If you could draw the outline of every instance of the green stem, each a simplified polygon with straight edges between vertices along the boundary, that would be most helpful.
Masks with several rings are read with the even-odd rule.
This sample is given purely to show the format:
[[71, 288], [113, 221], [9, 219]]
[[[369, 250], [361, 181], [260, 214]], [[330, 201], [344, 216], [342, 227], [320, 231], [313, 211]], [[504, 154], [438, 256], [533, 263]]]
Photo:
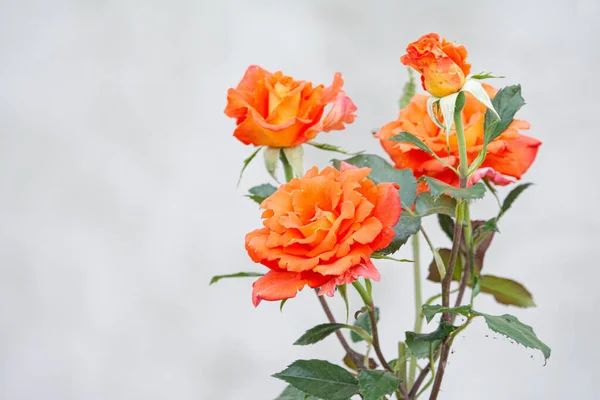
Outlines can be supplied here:
[[[463, 217], [464, 211], [463, 202], [459, 200], [457, 204], [455, 226], [453, 239], [453, 243], [446, 275], [442, 281], [442, 305], [449, 308], [449, 297], [450, 287], [458, 254], [460, 249], [463, 230]], [[468, 158], [461, 111], [464, 104], [464, 93], [460, 93], [457, 102], [457, 106], [460, 100], [462, 105], [456, 107], [454, 115], [454, 122], [456, 130], [457, 141], [459, 152], [459, 187], [466, 188], [468, 181]], [[440, 358], [436, 374], [430, 396], [430, 400], [436, 400], [439, 394], [446, 367], [451, 345], [446, 337], [441, 344]], [[446, 322], [450, 322], [450, 314], [444, 312], [443, 317]]]
[[[412, 236], [412, 245], [413, 257], [415, 298], [415, 324], [414, 329], [415, 333], [421, 333], [423, 319], [422, 308], [422, 297], [421, 282], [420, 259], [419, 233], [418, 232]], [[415, 357], [412, 357], [410, 364], [408, 386], [410, 387], [414, 382], [416, 371], [417, 361]]]
[[431, 369], [431, 377], [429, 381], [427, 383], [415, 397], [415, 400], [419, 398], [420, 395], [424, 393], [433, 382], [435, 378], [435, 373], [434, 364], [435, 362], [434, 357], [433, 343], [430, 343], [430, 348], [429, 361], [431, 366], [430, 371]]
[[293, 169], [292, 168], [283, 151], [282, 149], [280, 152], [280, 159], [282, 163], [283, 166], [286, 179], [287, 182], [291, 181], [294, 177]]
[[352, 284], [355, 288], [361, 297], [365, 305], [369, 307], [373, 304], [373, 301], [371, 297], [368, 293], [367, 291], [358, 280], [352, 283]]
[[[456, 298], [454, 307], [457, 307], [461, 305], [465, 290], [469, 282], [469, 277], [473, 282], [474, 264], [474, 255], [472, 226], [470, 216], [470, 211], [468, 202], [465, 202], [463, 206], [464, 225], [463, 232], [464, 232], [467, 255], [467, 261], [462, 272], [461, 280], [459, 286], [459, 292]], [[473, 293], [472, 291], [471, 304], [473, 299]]]
[[407, 347], [405, 343], [403, 342], [399, 342], [398, 347], [398, 356], [397, 369], [398, 371], [397, 376], [403, 381], [401, 382], [406, 382], [407, 375], [406, 366], [407, 356], [406, 351]]
[[[368, 309], [369, 316], [371, 325], [372, 336], [373, 342], [373, 347], [381, 364], [383, 368], [390, 372], [394, 372], [393, 370], [387, 362], [382, 352], [379, 340], [377, 321], [376, 317], [375, 308], [372, 298], [366, 289], [362, 285], [358, 280], [351, 283], [356, 289], [363, 300]], [[398, 389], [402, 391], [402, 387]]]
[[[459, 153], [459, 172], [461, 180], [465, 179], [465, 184], [468, 176], [468, 165], [467, 148], [465, 139], [463, 126], [461, 114], [460, 110], [457, 112], [455, 112], [454, 119], [455, 124], [457, 141]], [[461, 181], [461, 187], [464, 187], [462, 183]]]
[[446, 269], [437, 249], [434, 246], [422, 225], [421, 224], [420, 230], [424, 237], [428, 245], [434, 256], [434, 259], [439, 272], [440, 272], [440, 276], [443, 278], [444, 277], [446, 273]]
[[450, 338], [452, 340], [461, 332], [468, 327], [474, 317], [475, 316], [470, 316], [466, 321], [466, 322], [451, 333]]
[[[359, 353], [355, 352], [350, 346], [339, 329], [335, 333], [339, 340], [346, 353], [358, 368], [364, 368], [365, 366], [362, 361]], [[320, 303], [330, 323], [335, 324], [336, 322], [335, 318], [324, 296], [318, 296], [318, 289], [315, 289], [315, 292]], [[368, 366], [368, 362], [366, 365]]]

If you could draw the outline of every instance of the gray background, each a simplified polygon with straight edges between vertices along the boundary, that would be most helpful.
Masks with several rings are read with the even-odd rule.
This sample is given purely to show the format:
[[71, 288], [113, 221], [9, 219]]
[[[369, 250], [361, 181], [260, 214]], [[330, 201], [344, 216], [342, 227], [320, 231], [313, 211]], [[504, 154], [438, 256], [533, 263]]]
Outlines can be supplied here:
[[[599, 234], [597, 173], [599, 66], [599, 3], [593, 0], [541, 1], [172, 1], [2, 1], [0, 5], [0, 327], [0, 399], [273, 399], [285, 385], [269, 376], [297, 358], [325, 358], [336, 362], [343, 353], [334, 338], [304, 349], [290, 345], [306, 329], [325, 320], [313, 293], [306, 290], [279, 312], [277, 303], [263, 303], [255, 310], [250, 302], [251, 280], [231, 280], [208, 287], [211, 275], [264, 268], [251, 262], [242, 246], [245, 233], [260, 226], [258, 207], [242, 196], [247, 188], [269, 180], [260, 161], [250, 166], [238, 190], [236, 182], [242, 159], [252, 151], [232, 137], [234, 122], [223, 115], [227, 88], [236, 85], [249, 63], [328, 85], [336, 71], [344, 73], [346, 91], [359, 107], [359, 118], [345, 131], [322, 134], [318, 141], [384, 154], [369, 132], [396, 117], [398, 97], [407, 73], [398, 61], [407, 43], [432, 30], [467, 46], [474, 72], [489, 71], [508, 76], [497, 85], [522, 83], [527, 105], [519, 115], [532, 123], [530, 134], [544, 141], [537, 160], [524, 180], [535, 182], [500, 224], [501, 233], [487, 257], [487, 272], [523, 281], [534, 295], [538, 308], [525, 310], [501, 307], [484, 294], [477, 299], [477, 308], [492, 313], [511, 312], [532, 326], [554, 351], [546, 367], [540, 354], [488, 333], [483, 322], [477, 321], [458, 339], [443, 388], [442, 399], [589, 399], [594, 397], [598, 301], [596, 249]], [[383, 349], [393, 359], [397, 340], [413, 325], [411, 265], [378, 261], [383, 281], [375, 285], [376, 300], [383, 309], [381, 322]], [[332, 155], [306, 149], [306, 164], [324, 166]], [[492, 215], [495, 203], [487, 199], [474, 208], [475, 218]], [[441, 246], [449, 244], [433, 220], [426, 223], [434, 242]], [[330, 301], [341, 319], [344, 314], [340, 298]], [[433, 295], [438, 288], [425, 282], [425, 295]], [[406, 248], [399, 256], [411, 257]]]

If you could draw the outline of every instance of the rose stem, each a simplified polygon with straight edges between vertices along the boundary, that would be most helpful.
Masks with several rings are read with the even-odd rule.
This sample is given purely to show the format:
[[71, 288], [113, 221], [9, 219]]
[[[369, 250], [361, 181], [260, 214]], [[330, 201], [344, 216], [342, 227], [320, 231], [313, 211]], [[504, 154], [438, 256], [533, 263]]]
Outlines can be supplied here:
[[[422, 301], [421, 280], [419, 238], [419, 231], [412, 236], [412, 242], [414, 278], [415, 298], [415, 325], [414, 329], [415, 333], [420, 333], [422, 328]], [[416, 373], [417, 361], [415, 357], [411, 357], [408, 382], [408, 387], [412, 386], [414, 382]]]
[[371, 296], [367, 292], [365, 288], [364, 288], [358, 280], [352, 283], [356, 289], [363, 300], [365, 304], [369, 309], [368, 311], [370, 319], [372, 332], [373, 344], [374, 349], [381, 364], [385, 369], [393, 373], [393, 370], [387, 362], [381, 350], [379, 339], [377, 323], [375, 311], [375, 307]]
[[[473, 256], [472, 227], [470, 217], [469, 206], [467, 202], [465, 202], [464, 207], [464, 220], [465, 222], [464, 233], [468, 256], [466, 260], [464, 268], [459, 287], [459, 291], [457, 295], [454, 307], [457, 307], [461, 305], [465, 290], [468, 283], [471, 272], [472, 267], [474, 267], [473, 262]], [[471, 300], [471, 306], [472, 304], [472, 298]]]
[[[338, 329], [335, 333], [342, 346], [348, 355], [356, 365], [359, 368], [364, 368], [364, 365], [361, 359], [355, 351], [351, 348], [341, 332]], [[336, 321], [324, 297], [317, 294], [320, 303], [330, 323], [334, 324]], [[317, 288], [314, 292], [318, 293]]]
[[[460, 247], [463, 227], [464, 202], [459, 200], [457, 204], [455, 225], [454, 230], [453, 243], [446, 275], [442, 281], [442, 305], [449, 308], [450, 302], [449, 292]], [[460, 93], [458, 99], [462, 97], [463, 101], [462, 106], [457, 107], [454, 114], [454, 121], [459, 152], [459, 162], [460, 188], [465, 188], [468, 180], [468, 162], [465, 138], [462, 120], [461, 111], [464, 104], [464, 93]], [[450, 350], [450, 337], [445, 337], [442, 342], [439, 363], [430, 396], [430, 400], [436, 400], [438, 396], [445, 371]], [[451, 323], [450, 313], [447, 312], [442, 315], [445, 322]]]

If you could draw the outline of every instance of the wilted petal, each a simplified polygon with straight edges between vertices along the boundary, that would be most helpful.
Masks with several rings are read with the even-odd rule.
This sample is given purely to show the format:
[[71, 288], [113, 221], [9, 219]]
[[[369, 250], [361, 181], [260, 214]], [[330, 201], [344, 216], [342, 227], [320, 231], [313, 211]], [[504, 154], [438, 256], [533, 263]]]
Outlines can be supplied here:
[[504, 186], [509, 184], [514, 183], [514, 180], [509, 179], [503, 175], [499, 173], [492, 168], [488, 167], [478, 169], [470, 176], [467, 187], [473, 185], [482, 179], [485, 178], [495, 184], [500, 186]]

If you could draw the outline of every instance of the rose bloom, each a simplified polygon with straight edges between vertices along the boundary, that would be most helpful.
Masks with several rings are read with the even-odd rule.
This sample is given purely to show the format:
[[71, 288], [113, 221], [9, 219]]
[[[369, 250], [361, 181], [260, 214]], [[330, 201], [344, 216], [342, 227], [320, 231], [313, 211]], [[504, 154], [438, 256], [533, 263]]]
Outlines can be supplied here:
[[421, 79], [424, 90], [437, 97], [443, 97], [459, 91], [465, 83], [466, 77], [470, 72], [471, 65], [466, 62], [467, 52], [466, 48], [461, 45], [456, 45], [443, 39], [441, 42], [438, 33], [430, 33], [421, 37], [416, 41], [408, 45], [406, 49], [407, 53], [399, 59], [405, 65], [413, 68], [421, 74]]
[[[344, 123], [353, 123], [355, 116], [356, 107], [342, 89], [343, 81], [340, 73], [335, 74], [332, 85], [327, 87], [320, 85], [313, 87], [312, 82], [298, 81], [279, 72], [271, 73], [258, 66], [250, 66], [236, 88], [228, 90], [228, 103], [225, 110], [225, 115], [237, 119], [234, 136], [245, 144], [252, 144], [256, 146], [285, 147], [296, 146], [314, 138], [318, 133], [345, 129]], [[325, 108], [329, 103], [333, 106], [323, 118]]]
[[389, 245], [395, 234], [393, 227], [400, 218], [401, 209], [397, 183], [381, 183], [377, 185], [366, 176], [371, 172], [369, 168], [357, 168], [342, 162], [341, 172], [334, 168], [328, 167], [319, 172], [316, 166], [312, 168], [303, 177], [282, 185], [273, 195], [263, 201], [260, 207], [265, 210], [262, 215], [264, 227], [247, 234], [245, 240], [247, 250], [252, 260], [268, 267], [270, 271], [253, 283], [252, 297], [255, 307], [263, 300], [273, 301], [295, 297], [297, 292], [307, 285], [313, 288], [320, 288], [319, 294], [333, 296], [336, 286], [353, 282], [360, 276], [378, 281], [380, 276], [370, 259], [372, 253]]
[[[375, 136], [380, 139], [382, 146], [395, 163], [396, 168], [410, 168], [418, 178], [424, 175], [436, 178], [457, 187], [460, 183], [457, 175], [438, 161], [431, 155], [411, 144], [395, 142], [388, 139], [404, 131], [410, 133], [421, 139], [434, 153], [456, 168], [459, 163], [458, 147], [455, 132], [449, 136], [450, 150], [448, 154], [446, 136], [444, 130], [435, 125], [427, 111], [427, 95], [415, 95], [408, 106], [400, 111], [398, 119], [383, 126]], [[520, 130], [529, 129], [530, 125], [527, 121], [515, 119], [503, 133], [488, 145], [486, 158], [481, 167], [470, 177], [469, 186], [485, 176], [498, 186], [514, 182], [509, 177], [520, 179], [534, 161], [541, 142], [531, 137], [520, 134]], [[485, 108], [471, 93], [465, 92], [466, 102], [462, 112], [469, 164], [475, 159], [483, 147]], [[489, 85], [482, 85], [492, 99], [498, 91]]]

